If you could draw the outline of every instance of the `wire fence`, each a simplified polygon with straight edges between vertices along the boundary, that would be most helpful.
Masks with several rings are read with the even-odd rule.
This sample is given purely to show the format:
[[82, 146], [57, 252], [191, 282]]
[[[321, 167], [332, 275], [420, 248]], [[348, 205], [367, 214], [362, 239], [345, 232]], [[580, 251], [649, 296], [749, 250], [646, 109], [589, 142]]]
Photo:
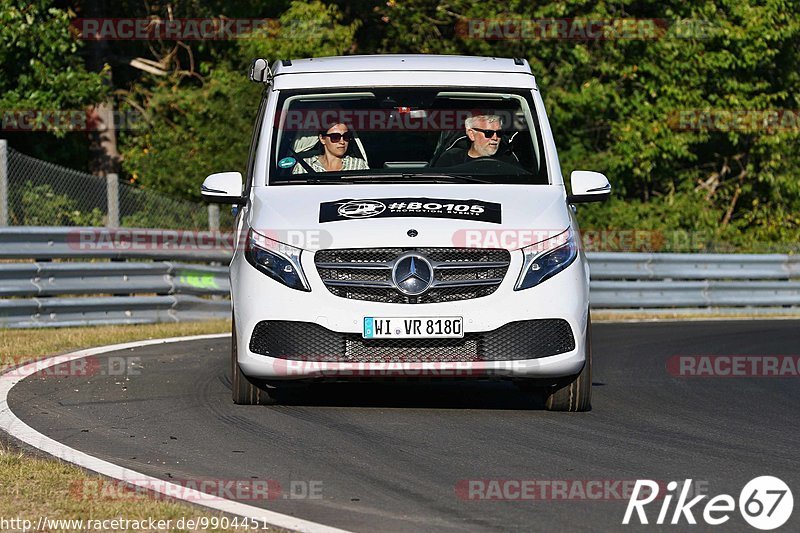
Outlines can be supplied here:
[[108, 179], [43, 161], [19, 152], [7, 146], [0, 146], [0, 151], [5, 148], [5, 157], [0, 156], [0, 181], [5, 181], [0, 188], [0, 215], [0, 224], [16, 226], [100, 226], [199, 230], [232, 228], [233, 218], [229, 209], [208, 208], [205, 203], [170, 197], [158, 192], [139, 188], [113, 177]]

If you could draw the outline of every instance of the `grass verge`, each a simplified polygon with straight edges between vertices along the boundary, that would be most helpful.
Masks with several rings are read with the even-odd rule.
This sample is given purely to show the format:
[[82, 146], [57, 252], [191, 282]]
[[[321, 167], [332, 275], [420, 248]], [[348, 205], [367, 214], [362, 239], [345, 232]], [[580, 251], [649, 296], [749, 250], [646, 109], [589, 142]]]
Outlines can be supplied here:
[[[104, 493], [96, 488], [102, 485], [102, 479], [68, 463], [29, 455], [7, 443], [0, 447], [0, 531], [23, 531], [28, 524], [34, 530], [39, 524], [40, 517], [45, 517], [50, 521], [40, 531], [66, 531], [89, 530], [86, 520], [99, 520], [103, 531], [182, 531], [237, 530], [233, 528], [213, 527], [214, 521], [228, 518], [222, 514], [190, 505], [117, 490], [107, 497], [96, 497]], [[229, 320], [193, 323], [38, 329], [22, 330], [0, 329], [0, 369], [30, 359], [97, 346], [139, 340], [231, 331]], [[169, 528], [149, 528], [149, 518], [172, 521]], [[83, 527], [65, 522], [57, 523], [54, 520], [84, 520]], [[187, 520], [195, 520], [195, 524], [188, 524]]]

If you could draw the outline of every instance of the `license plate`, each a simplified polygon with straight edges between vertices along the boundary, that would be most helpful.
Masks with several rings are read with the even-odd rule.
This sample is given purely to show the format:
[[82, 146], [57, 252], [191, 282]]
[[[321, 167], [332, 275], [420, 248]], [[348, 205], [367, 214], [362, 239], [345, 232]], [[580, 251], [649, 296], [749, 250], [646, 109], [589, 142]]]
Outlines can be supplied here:
[[363, 323], [363, 339], [377, 339], [394, 338], [398, 339], [409, 338], [463, 338], [463, 317], [365, 317]]

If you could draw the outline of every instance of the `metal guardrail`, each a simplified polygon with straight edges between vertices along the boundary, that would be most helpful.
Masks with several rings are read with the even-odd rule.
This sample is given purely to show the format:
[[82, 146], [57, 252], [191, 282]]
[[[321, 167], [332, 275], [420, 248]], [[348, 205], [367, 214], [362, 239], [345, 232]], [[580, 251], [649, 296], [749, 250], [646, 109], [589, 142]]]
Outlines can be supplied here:
[[620, 309], [640, 308], [666, 310], [672, 308], [728, 308], [732, 310], [747, 307], [772, 308], [797, 307], [796, 312], [800, 313], [800, 257], [776, 254], [657, 254], [635, 253], [588, 253], [591, 271], [591, 306], [595, 308]]
[[209, 300], [196, 297], [179, 295], [167, 296], [155, 296], [63, 298], [43, 298], [0, 300], [0, 327], [17, 328], [44, 327], [68, 327], [73, 326], [177, 322], [230, 318], [230, 300]]
[[37, 297], [82, 294], [144, 294], [149, 293], [162, 294], [229, 295], [228, 268], [165, 262], [57, 262], [34, 262], [30, 263], [0, 263], [0, 297], [17, 296], [33, 296]]
[[68, 259], [81, 258], [104, 259], [155, 259], [175, 261], [219, 262], [229, 262], [233, 247], [234, 233], [230, 232], [85, 227], [21, 227], [4, 227], [0, 231], [0, 259]]
[[[140, 229], [117, 229], [70, 227], [14, 227], [0, 229], [0, 327], [30, 327], [171, 322], [230, 317], [228, 266], [233, 244], [233, 233]], [[29, 260], [25, 262], [9, 262], [14, 260]]]
[[590, 261], [593, 280], [651, 280], [655, 279], [752, 280], [779, 280], [800, 279], [800, 256], [776, 254], [706, 254], [590, 252], [586, 254]]
[[[228, 267], [234, 235], [229, 233], [91, 228], [37, 228], [0, 228], [0, 327], [64, 326], [198, 320], [230, 317]], [[800, 314], [800, 258], [786, 255], [611, 253], [589, 252], [588, 256], [591, 269], [591, 307], [621, 313], [671, 312], [676, 314], [712, 312]]]

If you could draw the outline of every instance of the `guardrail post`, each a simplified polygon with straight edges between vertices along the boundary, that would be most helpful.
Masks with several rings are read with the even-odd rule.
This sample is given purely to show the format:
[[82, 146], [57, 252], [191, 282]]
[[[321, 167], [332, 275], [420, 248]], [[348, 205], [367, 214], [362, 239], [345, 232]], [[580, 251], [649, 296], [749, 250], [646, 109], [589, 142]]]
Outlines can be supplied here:
[[106, 176], [107, 186], [107, 210], [108, 216], [106, 226], [110, 228], [115, 228], [119, 227], [119, 188], [118, 175], [115, 173], [110, 173]]
[[8, 226], [9, 217], [8, 206], [8, 168], [7, 145], [7, 140], [3, 139], [0, 139], [0, 227]]
[[220, 221], [219, 217], [220, 213], [219, 206], [218, 204], [208, 204], [208, 219], [209, 231], [219, 231], [220, 225]]

